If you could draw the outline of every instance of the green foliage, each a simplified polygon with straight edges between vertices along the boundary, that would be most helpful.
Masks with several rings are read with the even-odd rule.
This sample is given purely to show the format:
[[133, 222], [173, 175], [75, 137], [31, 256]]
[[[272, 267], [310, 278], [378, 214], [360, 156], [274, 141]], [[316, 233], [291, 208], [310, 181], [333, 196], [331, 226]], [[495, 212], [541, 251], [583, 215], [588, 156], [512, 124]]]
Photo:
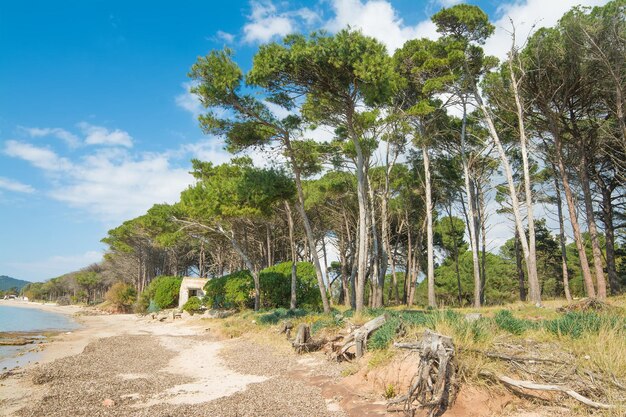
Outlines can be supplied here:
[[301, 317], [305, 316], [309, 313], [305, 310], [301, 309], [297, 309], [291, 310], [283, 308], [278, 308], [269, 312], [259, 314], [257, 321], [261, 324], [266, 324], [273, 325], [278, 323], [283, 320]]
[[205, 304], [210, 305], [214, 308], [239, 308], [239, 309], [253, 305], [253, 280], [251, 275], [248, 271], [242, 270], [217, 278], [212, 278], [206, 283], [204, 288], [205, 294]]
[[177, 305], [180, 288], [182, 281], [182, 277], [166, 276], [159, 276], [152, 280], [148, 286], [143, 291], [137, 301], [137, 304], [135, 308], [136, 311], [141, 313], [146, 312], [152, 301], [160, 309], [175, 307]]
[[514, 317], [512, 313], [508, 310], [499, 310], [495, 315], [494, 320], [498, 327], [508, 332], [516, 335], [520, 335], [527, 330], [532, 329], [537, 327], [536, 324], [527, 320], [522, 320]]
[[[241, 308], [253, 306], [254, 286], [251, 274], [247, 271], [239, 271], [222, 277], [210, 279], [205, 286], [206, 298], [206, 303], [216, 308]], [[290, 303], [291, 283], [291, 262], [284, 262], [260, 271], [260, 282], [261, 304], [263, 308], [288, 308]], [[297, 282], [296, 291], [298, 303], [301, 307], [311, 309], [318, 309], [321, 304], [321, 298], [317, 284], [317, 280], [314, 266], [307, 262], [301, 262], [296, 265]]]
[[545, 322], [544, 326], [547, 331], [560, 336], [565, 335], [574, 338], [579, 338], [585, 333], [597, 334], [603, 328], [614, 328], [626, 336], [626, 318], [613, 315], [603, 315], [592, 312], [569, 312], [564, 315], [556, 319]]
[[195, 297], [190, 297], [187, 302], [183, 305], [182, 309], [192, 315], [195, 313], [201, 312], [203, 306], [202, 302], [199, 298], [194, 296]]
[[112, 285], [105, 295], [105, 299], [114, 306], [117, 311], [124, 312], [128, 312], [136, 301], [137, 295], [135, 288], [127, 283], [119, 282]]
[[[517, 288], [515, 278], [515, 267], [514, 263], [500, 256], [487, 252], [485, 269], [487, 278], [485, 285], [485, 305], [492, 305], [503, 304], [515, 300], [517, 296]], [[458, 285], [456, 267], [453, 257], [448, 257], [443, 264], [435, 269], [436, 297], [447, 305], [458, 305]], [[459, 268], [462, 298], [465, 304], [471, 304], [473, 297], [473, 264], [471, 252], [467, 251], [459, 255]], [[416, 301], [421, 304], [426, 304], [426, 283], [424, 279], [418, 286], [416, 290]]]

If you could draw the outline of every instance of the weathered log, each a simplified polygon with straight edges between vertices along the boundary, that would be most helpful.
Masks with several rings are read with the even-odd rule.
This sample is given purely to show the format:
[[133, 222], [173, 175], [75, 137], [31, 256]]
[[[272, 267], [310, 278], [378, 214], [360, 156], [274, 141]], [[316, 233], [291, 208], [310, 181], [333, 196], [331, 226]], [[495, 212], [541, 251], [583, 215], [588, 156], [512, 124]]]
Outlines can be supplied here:
[[379, 328], [385, 323], [387, 319], [386, 315], [381, 315], [369, 321], [349, 334], [344, 338], [343, 343], [337, 355], [338, 358], [343, 358], [348, 359], [347, 353], [350, 348], [355, 347], [355, 354], [356, 358], [360, 358], [365, 353], [367, 341], [370, 334]]
[[594, 401], [586, 397], [567, 387], [558, 385], [538, 384], [531, 381], [518, 380], [502, 375], [497, 375], [484, 371], [480, 373], [482, 376], [494, 377], [505, 384], [509, 386], [531, 390], [562, 392], [582, 403], [593, 408], [604, 409], [610, 409], [615, 408], [615, 406]]
[[388, 405], [404, 403], [404, 411], [406, 416], [414, 416], [418, 407], [427, 410], [427, 416], [440, 416], [455, 401], [458, 390], [458, 385], [456, 375], [457, 369], [455, 359], [455, 349], [451, 338], [426, 330], [418, 343], [398, 343], [394, 345], [400, 348], [411, 349], [419, 353], [419, 363], [418, 370], [406, 395], [400, 397], [390, 401]]

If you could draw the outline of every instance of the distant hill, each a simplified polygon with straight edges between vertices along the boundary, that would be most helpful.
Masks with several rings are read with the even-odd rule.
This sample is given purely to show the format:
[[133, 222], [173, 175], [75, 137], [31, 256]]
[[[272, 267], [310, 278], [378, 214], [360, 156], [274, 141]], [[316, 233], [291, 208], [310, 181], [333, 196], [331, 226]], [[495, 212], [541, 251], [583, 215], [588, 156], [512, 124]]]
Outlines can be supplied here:
[[17, 287], [18, 291], [25, 286], [31, 282], [23, 280], [22, 280], [3, 275], [1, 276], [0, 277], [0, 291], [2, 291]]

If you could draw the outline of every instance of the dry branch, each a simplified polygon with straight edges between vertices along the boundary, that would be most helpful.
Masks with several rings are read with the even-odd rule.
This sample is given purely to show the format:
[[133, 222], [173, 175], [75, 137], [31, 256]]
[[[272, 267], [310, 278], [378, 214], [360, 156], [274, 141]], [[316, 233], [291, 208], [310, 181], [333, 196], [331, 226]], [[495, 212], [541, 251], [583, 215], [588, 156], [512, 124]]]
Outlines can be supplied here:
[[386, 315], [381, 315], [369, 321], [362, 326], [353, 331], [345, 337], [336, 355], [337, 359], [343, 358], [347, 360], [349, 359], [348, 350], [354, 347], [355, 349], [355, 354], [356, 358], [360, 358], [365, 353], [367, 341], [370, 334], [379, 328], [385, 323], [387, 319]]
[[484, 371], [479, 374], [485, 376], [494, 377], [505, 384], [512, 387], [533, 390], [545, 391], [562, 392], [582, 403], [593, 408], [606, 409], [611, 409], [616, 406], [597, 402], [581, 395], [575, 391], [566, 387], [557, 385], [539, 384], [530, 381], [518, 380], [502, 375], [495, 375]]

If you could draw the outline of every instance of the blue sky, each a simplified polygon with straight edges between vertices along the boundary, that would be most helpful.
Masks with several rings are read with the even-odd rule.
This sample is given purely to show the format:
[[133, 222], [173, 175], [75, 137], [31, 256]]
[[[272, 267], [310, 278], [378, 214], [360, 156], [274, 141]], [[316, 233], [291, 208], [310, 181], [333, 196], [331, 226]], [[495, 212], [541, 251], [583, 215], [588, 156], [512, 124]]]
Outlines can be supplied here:
[[[229, 159], [220, 139], [203, 135], [194, 119], [202, 109], [189, 92], [186, 74], [197, 57], [226, 44], [233, 48], [242, 67], [247, 68], [257, 45], [289, 33], [324, 28], [332, 32], [349, 24], [383, 41], [391, 51], [412, 37], [437, 36], [428, 18], [442, 6], [457, 3], [453, 0], [385, 0], [261, 1], [65, 1], [4, 1], [0, 5], [0, 226], [0, 274], [39, 282], [100, 260], [105, 246], [99, 242], [110, 228], [142, 213], [154, 203], [173, 202], [191, 181], [189, 160], [194, 157], [219, 163]], [[578, 0], [530, 0], [507, 3], [491, 0], [470, 2], [482, 6], [499, 28], [485, 49], [502, 57], [510, 42], [505, 30], [510, 15], [523, 35], [531, 23], [550, 25]], [[508, 225], [493, 223], [493, 245], [499, 245], [509, 235]], [[584, 4], [603, 4], [604, 0], [586, 0]], [[263, 155], [255, 155], [255, 160], [262, 163]]]

